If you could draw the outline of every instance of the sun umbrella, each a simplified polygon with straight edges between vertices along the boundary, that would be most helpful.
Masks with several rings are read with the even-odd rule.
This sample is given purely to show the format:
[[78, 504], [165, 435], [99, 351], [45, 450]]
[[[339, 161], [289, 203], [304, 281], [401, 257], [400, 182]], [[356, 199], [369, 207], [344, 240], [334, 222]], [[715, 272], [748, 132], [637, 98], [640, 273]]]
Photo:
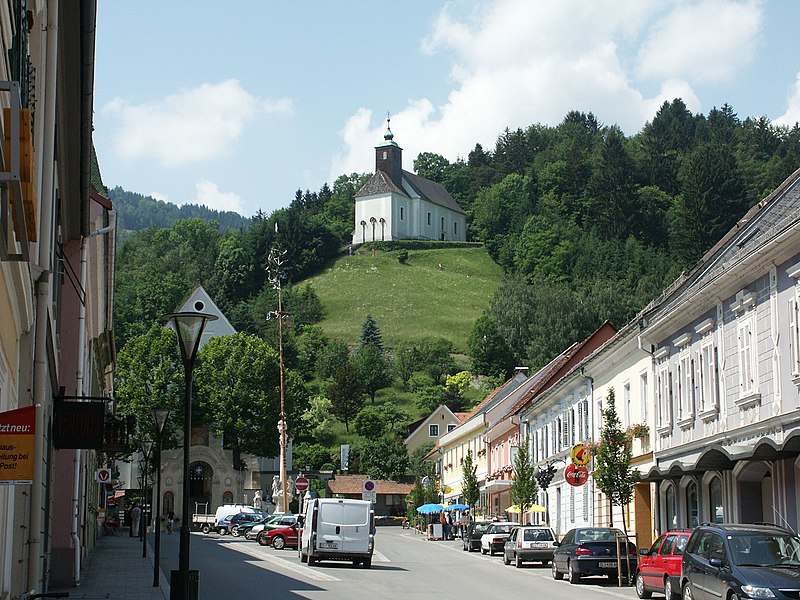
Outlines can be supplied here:
[[463, 511], [468, 509], [469, 507], [467, 505], [463, 504], [452, 504], [444, 507], [445, 512], [446, 511]]
[[441, 504], [435, 504], [431, 503], [429, 504], [425, 504], [421, 506], [416, 509], [418, 513], [423, 514], [432, 514], [441, 513], [443, 508]]
[[[546, 508], [535, 504], [530, 506], [526, 512], [529, 513], [542, 513], [546, 512]], [[513, 514], [519, 514], [521, 511], [519, 505], [513, 505], [508, 508], [504, 511]]]

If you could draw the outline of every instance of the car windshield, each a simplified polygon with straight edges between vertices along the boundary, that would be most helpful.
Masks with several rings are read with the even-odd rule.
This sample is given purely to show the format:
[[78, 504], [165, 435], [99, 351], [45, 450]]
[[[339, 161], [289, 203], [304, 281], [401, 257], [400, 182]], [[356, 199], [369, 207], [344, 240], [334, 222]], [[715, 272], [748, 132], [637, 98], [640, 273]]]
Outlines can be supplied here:
[[493, 525], [489, 533], [496, 534], [507, 534], [511, 532], [512, 525]]
[[800, 538], [791, 534], [753, 532], [728, 536], [731, 548], [733, 562], [739, 566], [779, 566], [795, 567], [800, 566]]
[[524, 541], [552, 541], [553, 537], [550, 531], [545, 529], [525, 529], [524, 532]]

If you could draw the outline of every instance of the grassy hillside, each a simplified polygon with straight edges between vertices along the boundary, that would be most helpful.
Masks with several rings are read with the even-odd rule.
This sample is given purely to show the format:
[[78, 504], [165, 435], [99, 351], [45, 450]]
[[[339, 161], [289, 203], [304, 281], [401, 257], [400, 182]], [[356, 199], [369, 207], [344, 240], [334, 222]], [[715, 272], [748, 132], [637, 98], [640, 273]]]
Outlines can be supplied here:
[[307, 280], [315, 289], [324, 307], [325, 317], [320, 324], [328, 335], [354, 344], [359, 339], [362, 323], [367, 314], [372, 314], [377, 321], [386, 346], [392, 348], [399, 342], [433, 336], [451, 340], [457, 352], [466, 352], [468, 334], [475, 320], [489, 304], [501, 281], [503, 271], [490, 258], [483, 247], [424, 250], [409, 250], [406, 265], [398, 261], [398, 251], [378, 252], [374, 257], [367, 251], [340, 258], [322, 273]]

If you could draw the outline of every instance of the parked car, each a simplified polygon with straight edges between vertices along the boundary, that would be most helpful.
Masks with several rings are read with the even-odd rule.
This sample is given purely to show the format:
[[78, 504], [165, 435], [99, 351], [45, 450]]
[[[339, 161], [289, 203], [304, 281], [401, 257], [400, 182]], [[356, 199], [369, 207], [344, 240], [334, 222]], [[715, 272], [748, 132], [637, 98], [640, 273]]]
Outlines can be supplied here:
[[239, 526], [248, 523], [255, 523], [263, 519], [263, 515], [255, 513], [247, 513], [243, 512], [235, 515], [231, 518], [228, 529], [232, 536], [237, 537], [239, 536]]
[[462, 535], [462, 545], [464, 551], [479, 551], [481, 548], [481, 539], [486, 530], [493, 524], [489, 521], [476, 521], [471, 524], [466, 535]]
[[545, 565], [551, 561], [554, 555], [556, 538], [552, 528], [540, 526], [521, 526], [513, 528], [504, 546], [503, 554], [504, 564], [508, 565], [513, 561], [518, 569], [526, 561], [540, 561]]
[[679, 530], [672, 530], [662, 534], [653, 544], [650, 549], [641, 548], [639, 552], [638, 570], [635, 575], [635, 586], [638, 597], [642, 599], [651, 598], [653, 592], [664, 593], [666, 600], [673, 600], [679, 596], [680, 590], [681, 563], [684, 550], [692, 533], [689, 528]]
[[497, 552], [503, 553], [504, 546], [512, 529], [518, 523], [510, 522], [493, 522], [483, 534], [481, 538], [481, 553], [493, 555]]
[[245, 537], [250, 540], [257, 539], [258, 534], [265, 529], [272, 529], [290, 526], [298, 521], [298, 515], [285, 513], [276, 513], [267, 518], [266, 520], [261, 523], [255, 524], [250, 530], [245, 532]]
[[787, 529], [773, 525], [729, 524], [705, 524], [695, 529], [686, 547], [682, 560], [681, 591], [683, 600], [703, 600], [707, 598], [737, 599], [744, 598], [767, 598], [781, 600], [798, 598], [800, 575], [800, 538]]
[[353, 499], [333, 498], [313, 498], [306, 506], [306, 511], [302, 518], [301, 540], [298, 554], [301, 562], [307, 562], [310, 568], [322, 560], [350, 560], [354, 566], [360, 565], [367, 569], [371, 568], [375, 541], [374, 510], [371, 502]]
[[232, 520], [235, 514], [230, 514], [218, 520], [216, 524], [216, 531], [221, 535], [225, 535], [228, 533], [231, 520]]
[[261, 531], [256, 538], [258, 543], [263, 546], [270, 545], [277, 550], [281, 550], [287, 547], [298, 548], [298, 531], [299, 525], [296, 523], [290, 526], [271, 529]]
[[606, 576], [613, 581], [618, 580], [617, 539], [619, 537], [622, 576], [628, 577], [628, 563], [630, 563], [630, 573], [635, 573], [637, 566], [636, 546], [627, 540], [620, 529], [604, 527], [574, 528], [566, 533], [562, 540], [556, 544], [552, 565], [552, 577], [559, 581], [567, 573], [570, 583], [577, 584], [583, 576], [598, 575]]
[[231, 527], [231, 535], [243, 537], [248, 540], [254, 539], [254, 536], [251, 536], [251, 531], [255, 526], [264, 524], [270, 517], [264, 516], [259, 516], [254, 520], [248, 520], [240, 521], [235, 527]]

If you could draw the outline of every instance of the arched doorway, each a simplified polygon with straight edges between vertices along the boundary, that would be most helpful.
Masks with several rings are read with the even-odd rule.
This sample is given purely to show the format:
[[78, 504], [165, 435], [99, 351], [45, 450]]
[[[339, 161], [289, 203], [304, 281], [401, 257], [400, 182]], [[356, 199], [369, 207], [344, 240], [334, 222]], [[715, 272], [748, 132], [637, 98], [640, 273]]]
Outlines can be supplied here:
[[745, 465], [736, 477], [738, 487], [739, 509], [739, 522], [746, 523], [765, 522], [775, 522], [775, 517], [773, 513], [773, 489], [771, 471], [770, 467], [765, 463], [757, 462], [752, 462]]
[[212, 499], [212, 493], [213, 469], [205, 462], [199, 461], [191, 464], [189, 471], [189, 501], [190, 511], [197, 512], [195, 509], [196, 504], [208, 504], [209, 509], [213, 508]]

